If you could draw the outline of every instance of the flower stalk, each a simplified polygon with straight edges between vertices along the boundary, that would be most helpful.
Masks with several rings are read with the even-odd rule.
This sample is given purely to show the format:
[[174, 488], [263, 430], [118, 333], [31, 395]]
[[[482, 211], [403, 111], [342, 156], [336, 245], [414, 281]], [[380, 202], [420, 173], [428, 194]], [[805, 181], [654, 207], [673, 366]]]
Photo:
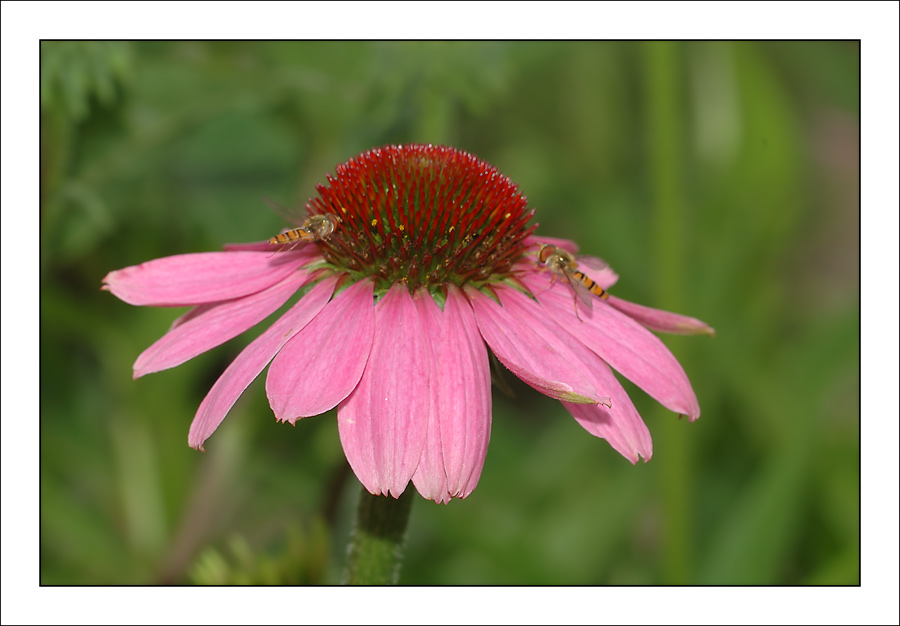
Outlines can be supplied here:
[[395, 585], [398, 581], [406, 532], [413, 499], [408, 489], [398, 498], [372, 494], [362, 487], [357, 510], [356, 524], [352, 532], [348, 552], [348, 562], [343, 583], [349, 585]]
[[[647, 126], [651, 140], [649, 147], [651, 185], [654, 190], [654, 233], [659, 300], [668, 308], [677, 309], [683, 305], [685, 266], [685, 242], [689, 240], [684, 226], [690, 222], [686, 209], [682, 155], [686, 149], [680, 130], [681, 109], [678, 53], [666, 42], [656, 42], [647, 47], [646, 74]], [[659, 430], [659, 440], [663, 442], [669, 458], [659, 478], [665, 519], [663, 549], [663, 580], [668, 584], [686, 584], [693, 566], [690, 561], [693, 520], [690, 506], [692, 477], [690, 441], [683, 429], [672, 428], [670, 424], [662, 424]]]

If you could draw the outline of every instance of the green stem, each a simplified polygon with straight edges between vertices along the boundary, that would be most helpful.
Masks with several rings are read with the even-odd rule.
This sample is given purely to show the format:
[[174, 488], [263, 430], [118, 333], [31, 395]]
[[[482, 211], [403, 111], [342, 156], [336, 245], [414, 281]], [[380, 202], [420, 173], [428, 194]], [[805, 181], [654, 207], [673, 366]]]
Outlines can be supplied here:
[[[676, 311], [682, 310], [685, 275], [687, 216], [684, 183], [685, 175], [683, 166], [685, 149], [683, 131], [685, 113], [682, 101], [684, 76], [682, 65], [684, 46], [678, 42], [653, 42], [645, 45], [646, 124], [649, 141], [650, 172], [654, 203], [653, 224], [660, 308]], [[665, 450], [666, 462], [659, 466], [663, 508], [665, 517], [663, 550], [662, 579], [665, 584], [684, 584], [691, 580], [692, 529], [690, 484], [692, 480], [690, 444], [684, 424], [668, 417], [654, 432], [659, 451]], [[678, 343], [678, 338], [669, 338], [666, 342], [671, 348]]]
[[403, 545], [411, 509], [413, 498], [408, 488], [398, 499], [387, 496], [374, 496], [363, 487], [359, 500], [356, 525], [352, 532], [349, 549], [347, 570], [344, 583], [351, 585], [384, 585], [397, 584], [403, 552]]

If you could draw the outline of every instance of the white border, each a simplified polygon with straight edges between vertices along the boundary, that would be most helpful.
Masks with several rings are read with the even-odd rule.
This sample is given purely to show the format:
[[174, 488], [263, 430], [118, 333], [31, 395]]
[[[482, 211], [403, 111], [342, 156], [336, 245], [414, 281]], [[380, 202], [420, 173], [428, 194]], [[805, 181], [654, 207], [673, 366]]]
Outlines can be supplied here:
[[[2, 623], [392, 623], [733, 623], [897, 623], [898, 553], [898, 187], [898, 3], [835, 2], [831, 3], [414, 3], [154, 3], [2, 2], [2, 415]], [[863, 469], [862, 588], [637, 588], [277, 589], [39, 588], [38, 558], [38, 252], [37, 248], [38, 128], [38, 40], [42, 38], [521, 38], [692, 38], [862, 38], [862, 461]]]

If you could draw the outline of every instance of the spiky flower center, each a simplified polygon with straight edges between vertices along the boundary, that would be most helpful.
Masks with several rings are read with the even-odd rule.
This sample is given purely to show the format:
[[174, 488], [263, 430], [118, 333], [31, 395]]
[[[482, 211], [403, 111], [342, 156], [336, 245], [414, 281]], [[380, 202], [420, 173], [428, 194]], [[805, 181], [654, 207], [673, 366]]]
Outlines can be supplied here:
[[337, 167], [334, 176], [327, 176], [328, 185], [317, 185], [318, 196], [310, 200], [306, 207], [310, 216], [333, 216], [337, 218], [334, 231], [317, 242], [329, 263], [359, 279], [369, 277], [375, 278], [377, 290], [383, 290], [398, 282], [404, 282], [412, 292], [424, 286], [434, 293], [447, 283], [481, 285], [505, 279], [525, 249], [524, 239], [536, 228], [527, 224], [534, 212], [527, 209], [527, 200], [512, 182], [493, 167], [467, 153], [448, 147], [425, 145], [404, 145], [373, 149]]

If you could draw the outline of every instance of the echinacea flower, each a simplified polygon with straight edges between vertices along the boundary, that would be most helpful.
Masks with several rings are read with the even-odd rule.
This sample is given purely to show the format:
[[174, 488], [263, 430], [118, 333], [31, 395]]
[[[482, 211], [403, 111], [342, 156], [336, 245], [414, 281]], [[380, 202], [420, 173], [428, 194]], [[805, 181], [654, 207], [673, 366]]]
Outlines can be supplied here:
[[411, 480], [423, 497], [439, 502], [468, 496], [480, 479], [492, 425], [488, 347], [505, 367], [538, 391], [559, 400], [588, 432], [604, 439], [632, 463], [652, 456], [651, 435], [612, 370], [618, 371], [670, 410], [696, 420], [701, 412], [688, 378], [669, 350], [650, 332], [713, 333], [699, 320], [636, 305], [606, 294], [619, 277], [605, 265], [576, 257], [574, 242], [535, 237], [527, 202], [508, 178], [474, 156], [448, 147], [409, 145], [373, 149], [341, 165], [307, 204], [307, 221], [269, 242], [226, 246], [224, 251], [171, 256], [109, 273], [103, 287], [132, 305], [195, 307], [175, 321], [170, 330], [139, 356], [134, 366], [135, 378], [180, 364], [250, 329], [299, 293], [297, 301], [242, 351], [219, 378], [201, 404], [189, 431], [189, 445], [200, 449], [253, 379], [269, 364], [265, 390], [277, 420], [291, 422], [336, 408], [341, 442], [354, 473], [369, 492], [399, 497]]

